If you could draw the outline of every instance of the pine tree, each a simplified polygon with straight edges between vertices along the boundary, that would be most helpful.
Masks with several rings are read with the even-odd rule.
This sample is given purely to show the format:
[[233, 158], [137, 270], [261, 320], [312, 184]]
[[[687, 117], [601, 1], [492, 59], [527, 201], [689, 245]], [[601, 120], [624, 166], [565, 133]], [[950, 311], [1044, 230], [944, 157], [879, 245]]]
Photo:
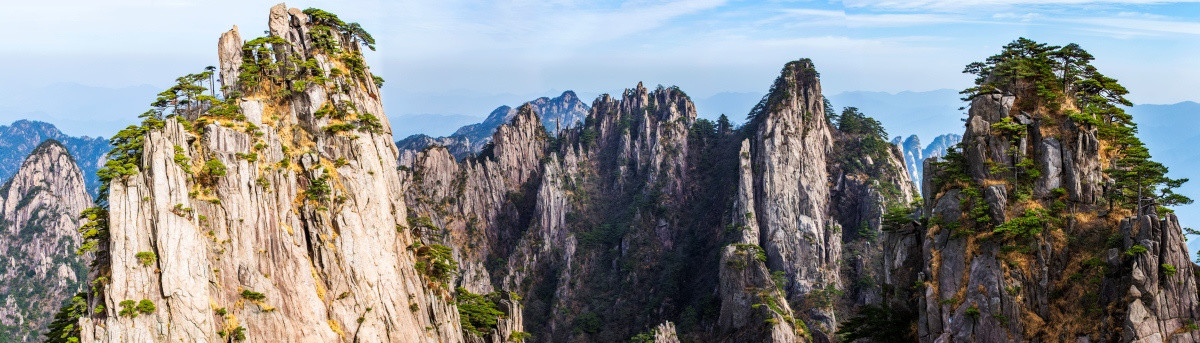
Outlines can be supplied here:
[[47, 343], [76, 343], [80, 342], [80, 328], [78, 322], [80, 317], [86, 314], [87, 305], [84, 299], [85, 294], [81, 292], [70, 299], [59, 310], [55, 315], [55, 320], [48, 325], [48, 330], [44, 335]]

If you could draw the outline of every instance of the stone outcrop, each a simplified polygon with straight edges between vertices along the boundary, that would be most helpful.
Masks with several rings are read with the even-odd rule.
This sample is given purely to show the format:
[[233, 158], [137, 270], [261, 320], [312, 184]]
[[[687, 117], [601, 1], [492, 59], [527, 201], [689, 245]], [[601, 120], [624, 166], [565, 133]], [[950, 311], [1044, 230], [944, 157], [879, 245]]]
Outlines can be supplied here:
[[[768, 267], [783, 271], [788, 280], [783, 286], [791, 303], [799, 303], [814, 290], [841, 286], [838, 269], [842, 246], [841, 239], [834, 228], [836, 224], [829, 216], [830, 191], [827, 165], [832, 144], [831, 131], [824, 116], [825, 111], [817, 72], [809, 60], [789, 62], [772, 86], [772, 90], [751, 113], [753, 119], [747, 124], [753, 131], [750, 152], [754, 171], [755, 217], [761, 230], [760, 244], [767, 254]], [[811, 308], [806, 315], [829, 330], [836, 324], [836, 318], [831, 308]]]
[[78, 214], [91, 203], [80, 168], [64, 146], [55, 140], [46, 140], [33, 150], [13, 176], [0, 189], [0, 275], [5, 281], [0, 284], [0, 339], [11, 342], [41, 342], [41, 335], [60, 304], [81, 290], [87, 275], [85, 257], [75, 254], [80, 244]]
[[[277, 62], [314, 61], [321, 74], [332, 76], [323, 82], [303, 82], [300, 66], [256, 71], [236, 67], [239, 59], [228, 53], [237, 40], [236, 29], [223, 36], [219, 44], [224, 85], [240, 79], [235, 73], [259, 72], [257, 84], [241, 83], [225, 97], [236, 97], [240, 117], [205, 116], [167, 118], [163, 127], [146, 131], [140, 161], [134, 174], [113, 179], [108, 197], [110, 232], [104, 251], [110, 259], [92, 271], [91, 313], [81, 320], [83, 342], [174, 341], [222, 341], [233, 338], [251, 341], [356, 341], [463, 342], [458, 314], [447, 290], [415, 267], [430, 256], [415, 248], [393, 144], [376, 85], [365, 67], [357, 74], [345, 62], [361, 57], [358, 44], [335, 26], [323, 38], [310, 34], [316, 24], [306, 15], [281, 4], [270, 9], [270, 34], [286, 41], [269, 47], [273, 54], [253, 56], [244, 51], [242, 61], [267, 58]], [[334, 51], [321, 47], [327, 43], [341, 48]], [[142, 302], [155, 305], [150, 310], [140, 306]]]
[[[942, 161], [926, 159], [923, 184], [925, 222], [905, 222], [900, 229], [885, 235], [884, 254], [887, 287], [897, 291], [885, 301], [893, 310], [917, 313], [917, 339], [924, 342], [965, 341], [1049, 341], [1196, 342], [1195, 324], [1198, 309], [1193, 263], [1189, 261], [1181, 229], [1173, 214], [1133, 216], [1100, 202], [1105, 177], [1101, 168], [1105, 163], [1095, 127], [1075, 123], [1041, 109], [1023, 110], [1020, 104], [1031, 103], [1014, 95], [984, 94], [973, 98], [960, 154]], [[917, 301], [906, 300], [916, 292]]]
[[[1172, 214], [1104, 207], [1106, 156], [1096, 128], [1066, 119], [1015, 95], [982, 94], [973, 98], [960, 150], [940, 151], [957, 136], [940, 137], [922, 152], [914, 139], [903, 149], [886, 143], [884, 131], [859, 113], [860, 124], [827, 118], [819, 75], [809, 59], [789, 62], [742, 127], [699, 119], [691, 99], [679, 88], [634, 86], [616, 95], [603, 94], [586, 107], [570, 93], [495, 111], [484, 123], [465, 127], [449, 138], [411, 137], [403, 152], [392, 142], [377, 83], [362, 62], [356, 33], [322, 11], [309, 15], [281, 4], [270, 9], [269, 37], [243, 43], [235, 28], [218, 41], [224, 99], [144, 123], [135, 156], [118, 155], [119, 166], [100, 203], [110, 221], [91, 279], [87, 315], [80, 320], [83, 341], [375, 341], [500, 343], [505, 341], [824, 342], [847, 340], [838, 326], [878, 339], [928, 341], [1196, 341], [1197, 287], [1178, 221]], [[921, 179], [921, 201], [917, 201], [914, 175]]]

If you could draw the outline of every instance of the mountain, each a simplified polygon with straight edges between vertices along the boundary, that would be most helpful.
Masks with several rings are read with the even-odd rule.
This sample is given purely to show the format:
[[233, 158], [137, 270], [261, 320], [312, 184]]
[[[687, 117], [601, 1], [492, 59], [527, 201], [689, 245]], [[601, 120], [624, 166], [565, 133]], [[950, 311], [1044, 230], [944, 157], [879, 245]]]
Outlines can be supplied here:
[[[491, 148], [458, 162], [447, 148], [437, 147], [418, 152], [409, 175], [408, 202], [422, 227], [424, 244], [451, 246], [462, 270], [458, 284], [467, 292], [481, 294], [517, 293], [523, 301], [525, 330], [539, 341], [623, 341], [636, 336], [662, 335], [666, 327], [683, 341], [799, 341], [832, 335], [837, 311], [880, 296], [878, 288], [844, 282], [883, 275], [875, 260], [843, 252], [843, 245], [855, 253], [877, 250], [881, 215], [889, 204], [908, 204], [916, 193], [902, 166], [900, 151], [870, 134], [838, 131], [826, 123], [819, 82], [810, 61], [789, 62], [767, 98], [757, 106], [752, 121], [739, 129], [697, 118], [694, 104], [677, 88], [646, 89], [640, 84], [621, 93], [620, 98], [605, 95], [594, 101], [584, 126], [567, 130], [551, 142], [530, 105], [519, 108], [513, 121], [496, 130]], [[844, 301], [836, 294], [848, 288], [853, 296]]]
[[59, 131], [54, 125], [42, 122], [26, 120], [19, 120], [7, 126], [0, 125], [0, 179], [7, 179], [13, 176], [21, 166], [24, 159], [37, 147], [47, 140], [56, 140], [69, 151], [78, 163], [78, 167], [82, 170], [89, 193], [95, 195], [99, 184], [96, 172], [105, 163], [106, 155], [111, 148], [108, 140], [101, 137], [92, 138], [87, 136], [77, 137], [68, 136]]
[[[926, 159], [922, 183], [923, 207], [891, 214], [883, 245], [888, 287], [894, 291], [883, 304], [850, 321], [851, 331], [871, 337], [871, 332], [907, 331], [922, 342], [959, 341], [1197, 341], [1200, 337], [1193, 324], [1200, 313], [1195, 269], [1186, 248], [1179, 220], [1171, 212], [1155, 206], [1170, 199], [1144, 197], [1170, 182], [1143, 188], [1158, 169], [1139, 152], [1141, 144], [1120, 111], [1124, 89], [1104, 77], [1086, 59], [1067, 61], [1072, 65], [1057, 65], [1053, 58], [1082, 51], [1047, 46], [1023, 38], [1005, 46], [1004, 56], [1018, 56], [1013, 59], [992, 57], [975, 70], [982, 75], [972, 97], [961, 149], [952, 149], [940, 160]], [[987, 73], [1001, 70], [1025, 70], [1017, 80]], [[1099, 78], [1107, 82], [1093, 89], [1084, 86]], [[1061, 67], [1087, 71], [1080, 74], [1060, 73]], [[1067, 102], [1061, 87], [1077, 90]], [[1029, 52], [1038, 49], [1049, 51], [1045, 56]]]
[[87, 277], [84, 258], [74, 253], [81, 243], [77, 230], [80, 224], [79, 215], [91, 202], [80, 169], [62, 144], [53, 140], [46, 140], [37, 146], [24, 160], [17, 172], [0, 187], [0, 276], [6, 281], [0, 284], [0, 298], [5, 303], [0, 312], [0, 340], [8, 342], [38, 342], [54, 314], [53, 310], [65, 300], [81, 290]]
[[[139, 125], [119, 132], [96, 206], [90, 209], [82, 246], [96, 257], [85, 299], [62, 308], [50, 333], [89, 342], [160, 341], [648, 342], [821, 342], [866, 340], [895, 341], [1195, 341], [1200, 307], [1195, 276], [1176, 217], [1136, 194], [1152, 192], [1144, 181], [1158, 181], [1126, 124], [1103, 116], [1120, 114], [1107, 97], [1090, 97], [1060, 102], [1067, 93], [1054, 87], [1080, 87], [1073, 94], [1121, 94], [1111, 83], [1056, 78], [1060, 75], [1105, 80], [1084, 59], [1077, 75], [1040, 67], [1013, 74], [1034, 79], [978, 78], [1000, 94], [973, 94], [961, 147], [926, 161], [919, 195], [899, 146], [889, 144], [881, 122], [853, 109], [829, 118], [817, 68], [808, 58], [786, 63], [742, 125], [699, 118], [693, 100], [678, 87], [633, 87], [594, 99], [581, 124], [550, 133], [537, 101], [496, 112], [492, 121], [462, 129], [461, 135], [490, 135], [477, 152], [458, 157], [447, 146], [435, 145], [401, 155], [361, 46], [371, 43], [362, 28], [319, 9], [297, 10], [281, 4], [270, 9], [268, 36], [243, 41], [236, 27], [222, 35], [218, 44], [222, 96], [198, 98], [179, 106], [159, 106]], [[988, 59], [1004, 69], [1052, 63], [1051, 54], [1016, 51], [1008, 55], [1041, 60]], [[204, 73], [181, 76], [178, 89], [204, 89]], [[1024, 43], [1005, 46], [1014, 50], [1039, 44]]]
[[391, 121], [407, 123], [405, 127], [396, 127], [394, 134], [398, 137], [406, 137], [423, 134], [439, 136], [450, 135], [459, 128], [463, 126], [478, 122], [479, 118], [475, 116], [443, 114], [408, 114], [410, 115], [393, 116], [389, 118]]
[[[922, 180], [923, 176], [923, 160], [930, 158], [940, 158], [944, 156], [949, 149], [957, 145], [961, 140], [961, 136], [956, 134], [946, 134], [935, 137], [931, 143], [923, 147], [918, 136], [912, 135], [902, 140], [898, 135], [893, 139], [891, 143], [900, 147], [904, 154], [905, 165], [913, 180]], [[920, 190], [920, 184], [916, 184], [918, 191]]]
[[[223, 97], [177, 108], [160, 107], [164, 117], [152, 116], [115, 136], [127, 140], [118, 148], [98, 216], [89, 223], [98, 230], [84, 244], [95, 247], [97, 262], [91, 271], [87, 304], [76, 327], [83, 342], [268, 340], [273, 341], [464, 341], [451, 289], [440, 282], [449, 258], [440, 248], [414, 244], [396, 163], [396, 150], [380, 100], [380, 91], [362, 60], [359, 32], [329, 12], [309, 10], [310, 15], [280, 4], [270, 9], [268, 37], [243, 41], [236, 27], [222, 35], [218, 43], [219, 70]], [[209, 78], [190, 75], [180, 79], [185, 85], [207, 88]]]
[[[491, 112], [483, 122], [460, 127], [451, 136], [434, 138], [424, 134], [412, 135], [396, 143], [401, 150], [401, 165], [411, 165], [411, 158], [415, 153], [432, 145], [446, 146], [456, 158], [461, 158], [471, 153], [478, 153], [491, 141], [492, 135], [499, 126], [512, 120], [517, 114], [516, 110], [508, 106], [500, 106]], [[542, 97], [528, 102], [541, 119], [543, 125], [551, 135], [555, 135], [559, 130], [571, 128], [581, 124], [589, 108], [576, 95], [573, 91], [566, 91], [556, 98]]]

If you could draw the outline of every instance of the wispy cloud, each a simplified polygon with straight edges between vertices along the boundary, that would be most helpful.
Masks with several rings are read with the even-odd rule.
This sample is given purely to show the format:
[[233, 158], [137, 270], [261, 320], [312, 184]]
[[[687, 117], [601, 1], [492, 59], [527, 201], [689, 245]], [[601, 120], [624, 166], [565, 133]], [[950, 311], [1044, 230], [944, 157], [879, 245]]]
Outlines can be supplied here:
[[897, 27], [928, 25], [965, 22], [963, 18], [951, 15], [924, 13], [891, 13], [883, 14], [849, 13], [845, 11], [801, 8], [781, 9], [781, 14], [771, 18], [770, 21], [791, 21], [795, 24], [811, 26], [841, 26], [854, 28]]
[[1105, 28], [1120, 29], [1127, 33], [1160, 34], [1177, 34], [1200, 35], [1200, 22], [1188, 22], [1173, 20], [1163, 20], [1139, 19], [1117, 16], [1119, 17], [1093, 18], [1081, 18], [1063, 19], [1060, 21], [1071, 23], [1084, 24], [1100, 28]]
[[1191, 3], [1200, 2], [1200, 0], [1184, 0], [1180, 1], [1166, 0], [881, 0], [842, 0], [843, 4], [849, 8], [868, 8], [886, 10], [907, 10], [945, 12], [956, 12], [966, 10], [977, 10], [983, 8], [1002, 8], [1033, 5], [1045, 6], [1078, 5], [1139, 5], [1177, 3]]

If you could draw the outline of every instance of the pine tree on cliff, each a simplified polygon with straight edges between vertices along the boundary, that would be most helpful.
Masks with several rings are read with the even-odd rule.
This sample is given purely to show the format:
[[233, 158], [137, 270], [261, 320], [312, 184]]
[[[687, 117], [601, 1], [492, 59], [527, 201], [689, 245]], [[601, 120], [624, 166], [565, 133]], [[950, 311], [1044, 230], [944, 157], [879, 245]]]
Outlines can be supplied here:
[[[1146, 213], [1145, 208], [1190, 204], [1192, 200], [1173, 191], [1189, 180], [1167, 178], [1168, 168], [1152, 160], [1148, 151], [1136, 135], [1137, 127], [1131, 115], [1122, 109], [1133, 104], [1124, 97], [1129, 92], [1115, 80], [1100, 73], [1089, 63], [1095, 58], [1075, 43], [1060, 47], [1037, 42], [1023, 37], [1004, 46], [1001, 53], [988, 57], [985, 61], [970, 63], [963, 72], [976, 75], [976, 85], [961, 92], [967, 100], [986, 94], [1018, 95], [1020, 110], [1033, 112], [1042, 106], [1054, 114], [1065, 110], [1069, 119], [1080, 126], [1096, 126], [1099, 136], [1115, 153], [1110, 166], [1104, 171], [1113, 181], [1105, 193], [1111, 209], [1115, 205], [1131, 209], [1139, 216]], [[1073, 105], [1078, 111], [1062, 106], [1065, 101]], [[1063, 100], [1059, 94], [1069, 94], [1069, 98]]]

